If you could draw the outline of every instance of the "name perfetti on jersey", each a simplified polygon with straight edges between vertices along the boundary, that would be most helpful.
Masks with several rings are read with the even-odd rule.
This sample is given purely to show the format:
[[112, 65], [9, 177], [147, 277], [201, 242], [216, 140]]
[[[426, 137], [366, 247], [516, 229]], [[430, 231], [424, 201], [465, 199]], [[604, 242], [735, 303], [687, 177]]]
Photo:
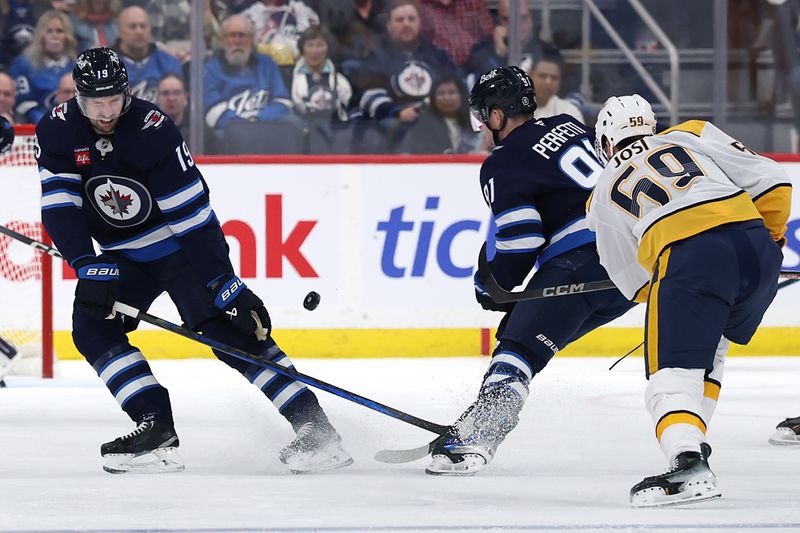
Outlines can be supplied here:
[[[586, 129], [570, 121], [557, 125], [544, 135], [537, 143], [532, 146], [533, 150], [546, 159], [551, 159], [547, 153], [548, 151], [553, 153], [557, 152], [560, 148], [572, 138], [587, 133]], [[536, 122], [542, 125], [541, 122]]]

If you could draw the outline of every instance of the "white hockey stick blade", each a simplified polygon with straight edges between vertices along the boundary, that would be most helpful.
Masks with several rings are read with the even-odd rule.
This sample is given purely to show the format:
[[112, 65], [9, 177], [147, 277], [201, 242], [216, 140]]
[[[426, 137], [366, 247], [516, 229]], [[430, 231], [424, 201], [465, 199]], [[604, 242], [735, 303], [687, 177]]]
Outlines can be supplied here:
[[381, 450], [376, 453], [374, 457], [376, 461], [389, 464], [398, 464], [412, 462], [424, 458], [430, 454], [434, 447], [437, 441], [435, 440], [417, 448], [398, 450]]

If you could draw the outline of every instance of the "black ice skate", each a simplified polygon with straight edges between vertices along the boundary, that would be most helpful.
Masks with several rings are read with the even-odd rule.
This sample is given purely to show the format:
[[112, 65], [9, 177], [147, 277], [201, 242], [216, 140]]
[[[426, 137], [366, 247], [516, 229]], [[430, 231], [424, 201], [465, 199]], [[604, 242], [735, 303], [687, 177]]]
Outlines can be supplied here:
[[152, 415], [147, 415], [142, 418], [133, 432], [101, 445], [101, 455], [105, 461], [103, 468], [106, 472], [118, 474], [123, 473], [156, 473], [173, 472], [183, 470], [185, 466], [177, 451], [179, 440], [173, 426], [169, 424], [156, 421]]
[[769, 442], [774, 445], [785, 446], [800, 446], [800, 417], [786, 419], [777, 425], [775, 433], [769, 438]]
[[708, 458], [711, 453], [711, 447], [705, 442], [701, 446], [702, 453], [694, 452], [685, 452], [680, 454], [675, 458], [673, 466], [668, 472], [659, 475], [647, 477], [630, 490], [630, 500], [633, 507], [661, 507], [693, 503], [721, 497], [721, 493], [717, 487], [717, 481], [708, 464]]
[[346, 467], [353, 463], [353, 458], [341, 445], [341, 438], [334, 428], [327, 422], [309, 422], [302, 425], [297, 432], [296, 437], [292, 442], [282, 449], [279, 455], [280, 461], [288, 466], [291, 472], [296, 474], [318, 472]]
[[431, 451], [432, 461], [425, 471], [429, 475], [467, 476], [473, 475], [484, 469], [492, 460], [498, 447], [509, 433], [518, 423], [518, 416], [524, 403], [523, 399], [513, 390], [500, 386], [481, 391], [477, 401], [468, 408], [451, 427], [451, 434], [445, 436], [443, 440]]

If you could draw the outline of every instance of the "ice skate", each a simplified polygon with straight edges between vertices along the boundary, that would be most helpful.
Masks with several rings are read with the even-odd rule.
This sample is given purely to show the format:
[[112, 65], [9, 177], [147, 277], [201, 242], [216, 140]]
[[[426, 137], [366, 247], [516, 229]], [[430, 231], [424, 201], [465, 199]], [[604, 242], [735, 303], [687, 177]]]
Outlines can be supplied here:
[[522, 398], [512, 390], [502, 385], [482, 390], [477, 401], [466, 410], [452, 426], [452, 434], [445, 437], [440, 445], [431, 451], [432, 461], [425, 471], [428, 475], [470, 476], [482, 471], [492, 460], [498, 447], [509, 433], [518, 423], [518, 416], [523, 404]]
[[796, 417], [794, 418], [789, 418], [778, 424], [775, 432], [769, 439], [769, 443], [780, 446], [800, 446], [800, 417]]
[[711, 446], [704, 442], [701, 446], [702, 453], [694, 452], [685, 452], [680, 454], [675, 458], [673, 466], [668, 472], [659, 475], [647, 477], [630, 490], [630, 500], [633, 507], [661, 507], [693, 503], [721, 497], [716, 478], [708, 464], [708, 458], [711, 453]]
[[353, 463], [353, 458], [341, 445], [341, 437], [329, 423], [309, 422], [300, 427], [294, 440], [280, 451], [279, 457], [280, 461], [288, 466], [291, 472], [297, 474], [318, 472], [346, 467]]
[[163, 473], [183, 470], [185, 466], [177, 451], [179, 440], [172, 425], [156, 421], [153, 416], [149, 415], [142, 418], [133, 432], [118, 438], [101, 446], [101, 455], [104, 459], [103, 469], [107, 472], [116, 474], [129, 473]]

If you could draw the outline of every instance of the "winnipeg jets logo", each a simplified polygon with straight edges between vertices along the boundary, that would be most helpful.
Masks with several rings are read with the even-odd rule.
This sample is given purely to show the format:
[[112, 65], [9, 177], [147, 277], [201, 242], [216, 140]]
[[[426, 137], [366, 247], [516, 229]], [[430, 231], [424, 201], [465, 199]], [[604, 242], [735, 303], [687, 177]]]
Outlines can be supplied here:
[[157, 86], [155, 83], [151, 85], [148, 80], [143, 80], [138, 83], [131, 86], [131, 92], [132, 96], [145, 100], [152, 103], [155, 103], [157, 98]]
[[111, 226], [121, 228], [134, 226], [142, 223], [148, 218], [152, 207], [152, 200], [146, 188], [133, 179], [117, 176], [104, 175], [92, 178], [86, 182], [86, 193], [95, 209], [102, 219]]
[[95, 144], [96, 149], [101, 153], [101, 157], [105, 157], [106, 154], [114, 150], [112, 143], [107, 137], [101, 137]]
[[229, 100], [221, 102], [211, 107], [206, 115], [207, 124], [211, 127], [215, 127], [220, 117], [228, 110], [233, 111], [238, 117], [246, 120], [257, 117], [260, 110], [269, 103], [270, 93], [268, 90], [260, 90], [252, 92], [248, 89], [231, 97]]
[[83, 70], [89, 67], [90, 63], [87, 57], [86, 57], [82, 55], [77, 59], [77, 64], [78, 70]]
[[396, 92], [411, 97], [424, 97], [429, 94], [432, 86], [433, 77], [428, 66], [423, 63], [412, 61], [403, 66], [396, 78]]
[[131, 198], [131, 194], [122, 194], [119, 190], [115, 189], [113, 184], [109, 180], [107, 183], [107, 188], [105, 193], [101, 193], [99, 198], [104, 206], [108, 207], [113, 215], [117, 215], [122, 218], [129, 214], [129, 208], [133, 203]]
[[144, 126], [140, 129], [143, 130], [153, 127], [154, 129], [158, 129], [164, 121], [166, 117], [160, 111], [156, 110], [152, 110], [147, 113], [144, 119]]

